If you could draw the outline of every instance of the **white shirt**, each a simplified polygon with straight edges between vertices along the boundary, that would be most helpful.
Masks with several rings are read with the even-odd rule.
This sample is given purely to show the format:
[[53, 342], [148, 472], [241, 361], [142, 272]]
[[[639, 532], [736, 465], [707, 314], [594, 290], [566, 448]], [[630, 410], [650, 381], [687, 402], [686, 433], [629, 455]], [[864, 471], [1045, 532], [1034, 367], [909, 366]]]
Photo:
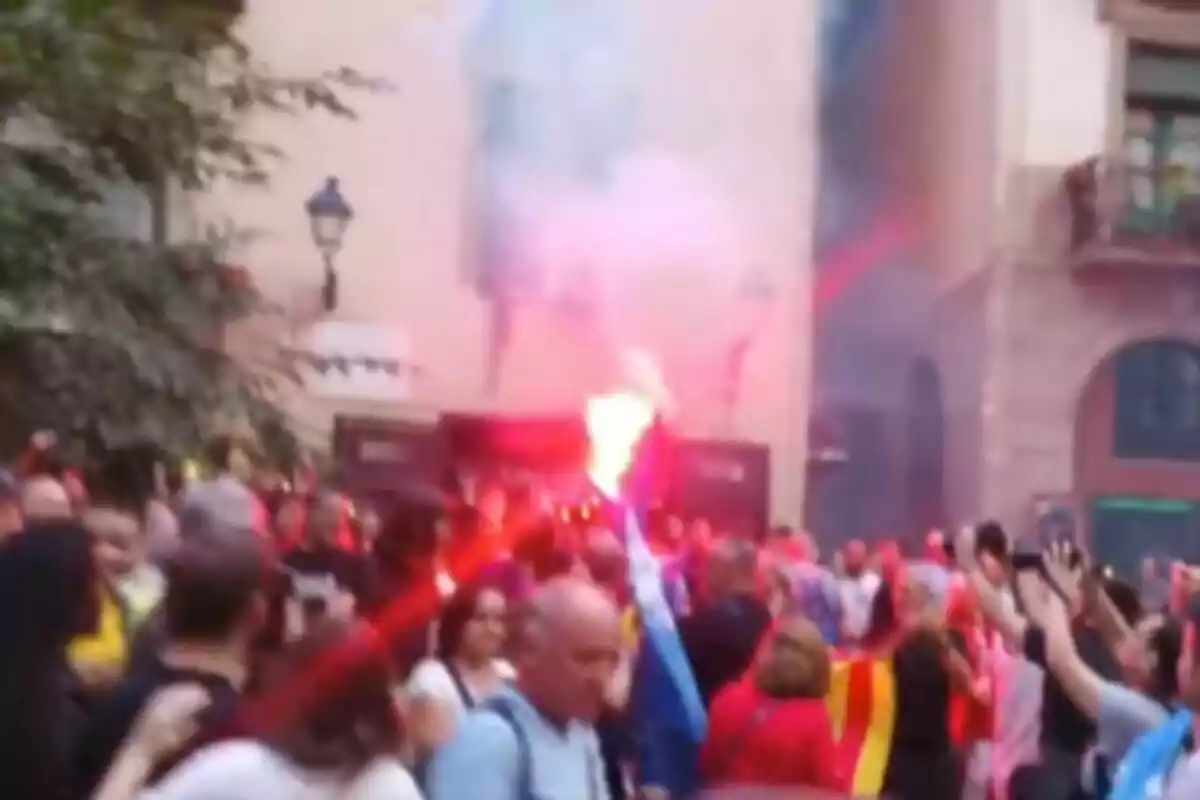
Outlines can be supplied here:
[[843, 627], [849, 637], [856, 639], [865, 635], [869, 626], [874, 598], [881, 584], [881, 578], [874, 573], [867, 571], [854, 578], [846, 577], [839, 580], [839, 592], [842, 605]]
[[989, 672], [992, 678], [995, 705], [994, 728], [990, 752], [990, 769], [996, 798], [1007, 797], [1007, 786], [1012, 775], [1018, 767], [1036, 762], [1039, 756], [1040, 720], [1044, 674], [1040, 668], [1008, 650], [999, 634], [994, 634], [986, 652]]
[[[444, 662], [439, 659], [428, 658], [423, 660], [416, 665], [405, 687], [405, 693], [410, 700], [423, 699], [434, 699], [452, 712], [456, 720], [460, 719], [467, 711], [462, 698]], [[501, 659], [494, 659], [493, 666], [502, 681], [511, 681], [515, 676], [515, 671], [509, 663]], [[485, 700], [486, 696], [477, 696], [471, 686], [464, 686], [476, 704]], [[497, 691], [502, 688], [503, 682], [496, 686]]]
[[168, 774], [164, 780], [152, 789], [142, 792], [139, 800], [262, 800], [267, 797], [282, 800], [421, 800], [421, 794], [412, 778], [398, 760], [380, 758], [363, 770], [348, 784], [335, 777], [297, 767], [269, 748], [252, 741], [233, 741], [211, 745], [190, 757]]

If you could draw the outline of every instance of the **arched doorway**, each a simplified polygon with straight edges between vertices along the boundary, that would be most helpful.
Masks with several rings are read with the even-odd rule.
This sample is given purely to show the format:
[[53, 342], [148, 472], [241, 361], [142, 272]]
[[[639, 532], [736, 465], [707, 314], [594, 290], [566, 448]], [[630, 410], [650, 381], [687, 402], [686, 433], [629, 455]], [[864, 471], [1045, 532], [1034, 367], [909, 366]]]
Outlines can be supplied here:
[[909, 535], [920, 536], [932, 529], [945, 527], [946, 522], [944, 495], [944, 449], [945, 425], [940, 376], [936, 366], [929, 358], [918, 358], [911, 368], [908, 382], [904, 485], [905, 491], [906, 518]]
[[1137, 342], [1123, 347], [1095, 371], [1085, 387], [1077, 410], [1075, 446], [1075, 487], [1088, 523], [1094, 555], [1127, 577], [1134, 576], [1143, 557], [1193, 559], [1200, 555], [1200, 347], [1187, 342], [1167, 339]]

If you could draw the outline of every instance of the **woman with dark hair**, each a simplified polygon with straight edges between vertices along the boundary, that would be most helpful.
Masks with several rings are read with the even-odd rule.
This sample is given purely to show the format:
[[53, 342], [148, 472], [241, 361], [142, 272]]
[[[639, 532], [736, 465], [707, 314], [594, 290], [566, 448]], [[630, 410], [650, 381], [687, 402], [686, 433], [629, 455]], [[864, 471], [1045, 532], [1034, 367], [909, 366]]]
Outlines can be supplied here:
[[838, 772], [832, 721], [825, 700], [830, 684], [831, 663], [821, 633], [811, 622], [798, 615], [785, 616], [769, 635], [753, 667], [743, 680], [728, 685], [717, 694], [710, 709], [708, 735], [701, 754], [701, 770], [706, 785], [713, 787], [780, 787], [845, 791], [849, 780]]
[[412, 778], [398, 760], [404, 734], [390, 694], [391, 674], [384, 648], [368, 628], [327, 619], [283, 656], [269, 682], [281, 696], [266, 698], [261, 709], [247, 713], [248, 738], [207, 746], [182, 762], [152, 789], [143, 791], [150, 765], [163, 754], [156, 751], [188, 738], [188, 724], [204, 708], [203, 690], [197, 685], [174, 686], [152, 700], [95, 796], [99, 800], [212, 798], [216, 800], [257, 800], [270, 797], [300, 800], [419, 800], [420, 794]]
[[69, 781], [63, 781], [71, 765], [71, 744], [81, 720], [68, 674], [67, 647], [72, 638], [97, 627], [99, 575], [86, 529], [72, 519], [30, 522], [24, 529], [0, 542], [0, 640], [5, 650], [0, 662], [0, 797], [50, 799], [69, 796]]
[[418, 764], [449, 738], [460, 719], [468, 710], [498, 690], [513, 677], [513, 667], [499, 657], [505, 638], [507, 611], [505, 596], [499, 590], [481, 585], [467, 585], [459, 588], [446, 604], [439, 618], [435, 656], [418, 663], [406, 685], [405, 693], [412, 742]]
[[931, 589], [920, 582], [907, 580], [902, 571], [882, 583], [874, 600], [871, 621], [865, 643], [876, 656], [890, 659], [893, 674], [895, 711], [890, 751], [881, 794], [899, 800], [958, 800], [962, 789], [962, 771], [951, 734], [951, 697], [955, 691], [983, 701], [985, 692], [976, 682], [966, 657], [963, 637], [946, 629], [941, 609]]

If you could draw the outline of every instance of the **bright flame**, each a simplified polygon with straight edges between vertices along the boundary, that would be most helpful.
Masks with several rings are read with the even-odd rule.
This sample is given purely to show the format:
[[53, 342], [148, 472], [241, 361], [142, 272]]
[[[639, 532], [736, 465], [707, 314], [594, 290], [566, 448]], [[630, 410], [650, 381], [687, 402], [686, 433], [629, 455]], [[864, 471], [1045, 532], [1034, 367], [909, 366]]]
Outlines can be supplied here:
[[599, 491], [611, 498], [619, 497], [621, 480], [632, 465], [638, 443], [653, 423], [656, 411], [654, 403], [631, 391], [588, 398], [585, 419], [590, 445], [589, 476]]

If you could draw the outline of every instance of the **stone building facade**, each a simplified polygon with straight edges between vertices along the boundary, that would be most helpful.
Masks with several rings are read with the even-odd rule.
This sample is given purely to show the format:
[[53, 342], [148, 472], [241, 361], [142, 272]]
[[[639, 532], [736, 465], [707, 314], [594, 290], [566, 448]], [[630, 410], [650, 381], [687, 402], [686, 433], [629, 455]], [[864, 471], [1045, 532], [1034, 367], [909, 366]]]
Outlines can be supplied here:
[[1025, 127], [1016, 158], [1003, 159], [994, 247], [987, 265], [940, 301], [961, 322], [963, 308], [974, 307], [983, 323], [971, 336], [986, 368], [978, 385], [978, 433], [952, 438], [948, 459], [969, 463], [976, 447], [978, 476], [966, 475], [959, 499], [1020, 529], [1075, 527], [1103, 556], [1129, 572], [1142, 555], [1200, 555], [1200, 451], [1195, 442], [1200, 415], [1200, 240], [1194, 238], [1191, 207], [1198, 185], [1193, 87], [1200, 87], [1200, 9], [1177, 4], [1112, 0], [1094, 4], [1062, 4], [1057, 21], [1043, 13], [1042, 42], [1025, 40], [1040, 82], [1056, 86], [1054, 102], [1044, 88], [1009, 95], [1014, 104], [1000, 113], [1018, 114]]

